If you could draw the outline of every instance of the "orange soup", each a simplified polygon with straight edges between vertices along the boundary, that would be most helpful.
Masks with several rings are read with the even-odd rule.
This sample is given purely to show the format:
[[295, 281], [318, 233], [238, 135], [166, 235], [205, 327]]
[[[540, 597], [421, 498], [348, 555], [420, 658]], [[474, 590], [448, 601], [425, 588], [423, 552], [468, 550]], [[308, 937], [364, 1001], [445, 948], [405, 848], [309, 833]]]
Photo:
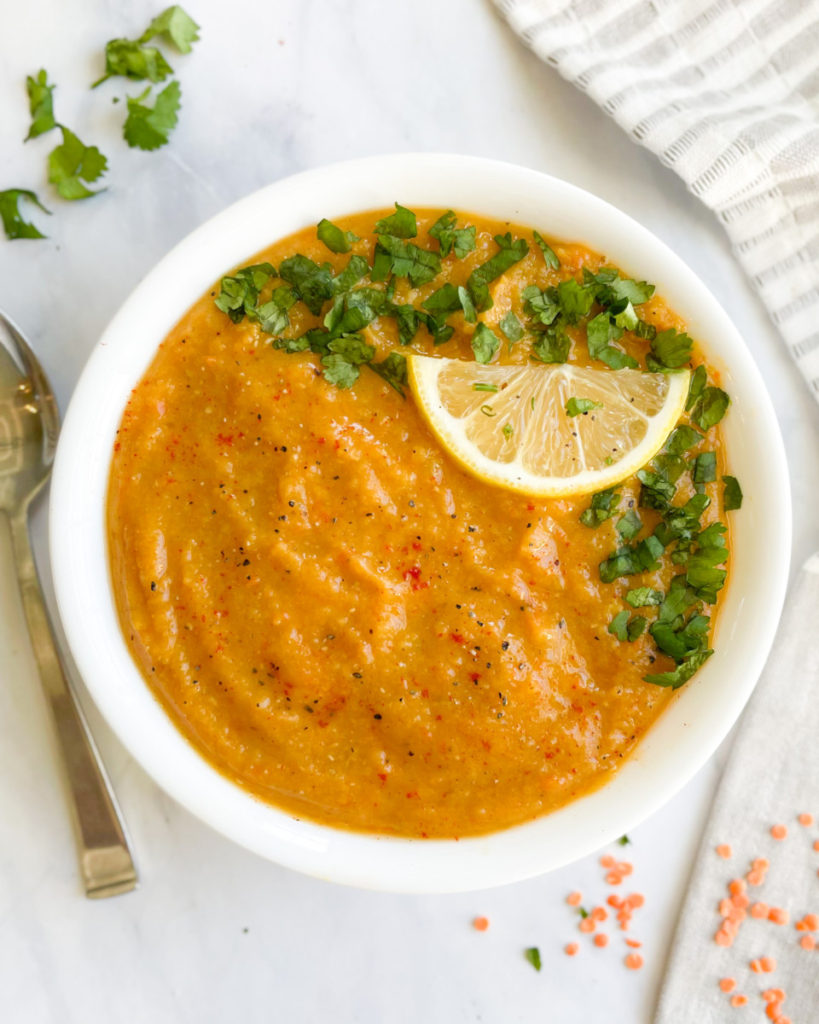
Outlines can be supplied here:
[[[726, 552], [726, 508], [738, 507], [739, 486], [728, 476], [717, 422], [729, 402], [678, 318], [644, 282], [632, 281], [583, 245], [544, 239], [532, 230], [482, 217], [398, 208], [327, 222], [278, 242], [199, 300], [164, 340], [124, 411], [112, 463], [107, 511], [111, 572], [122, 629], [147, 683], [176, 726], [211, 764], [247, 791], [299, 817], [347, 829], [412, 837], [462, 837], [506, 828], [552, 811], [603, 784], [632, 752], [680, 686], [708, 656]], [[482, 482], [461, 469], [432, 435], [406, 386], [401, 354], [410, 351], [473, 360], [478, 323], [496, 338], [492, 362], [566, 361], [615, 373], [614, 362], [660, 373], [695, 367], [685, 419], [647, 471], [604, 493], [565, 500], [536, 500]], [[609, 352], [589, 351], [592, 319], [606, 329]]]

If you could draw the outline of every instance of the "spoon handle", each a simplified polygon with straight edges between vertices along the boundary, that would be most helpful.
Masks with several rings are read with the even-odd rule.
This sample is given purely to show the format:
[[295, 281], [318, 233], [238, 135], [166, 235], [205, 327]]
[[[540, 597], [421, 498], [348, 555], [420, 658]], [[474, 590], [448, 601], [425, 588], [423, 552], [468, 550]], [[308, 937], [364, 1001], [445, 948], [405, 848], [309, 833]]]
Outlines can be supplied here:
[[45, 604], [30, 543], [26, 509], [9, 518], [14, 553], [21, 596], [32, 645], [41, 678], [53, 715], [65, 765], [74, 808], [81, 870], [86, 896], [100, 898], [130, 891], [137, 886], [137, 876], [113, 793], [80, 708], [73, 694], [61, 661]]

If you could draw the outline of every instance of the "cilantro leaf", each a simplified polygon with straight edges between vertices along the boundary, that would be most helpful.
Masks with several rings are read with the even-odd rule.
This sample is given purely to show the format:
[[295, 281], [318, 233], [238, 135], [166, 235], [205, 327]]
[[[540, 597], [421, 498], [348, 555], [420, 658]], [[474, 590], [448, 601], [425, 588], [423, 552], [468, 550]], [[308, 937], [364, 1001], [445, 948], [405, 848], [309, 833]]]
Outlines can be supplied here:
[[450, 340], [454, 333], [454, 327], [446, 323], [444, 319], [428, 313], [420, 312], [421, 322], [425, 325], [431, 336], [435, 345], [440, 345]]
[[572, 417], [582, 414], [586, 414], [596, 409], [603, 408], [603, 403], [584, 398], [570, 397], [567, 402], [566, 409], [567, 416]]
[[701, 430], [706, 431], [711, 427], [717, 424], [724, 416], [730, 403], [729, 397], [722, 389], [712, 386], [707, 386], [702, 392], [691, 413], [691, 419]]
[[297, 254], [284, 260], [280, 266], [279, 274], [282, 279], [293, 287], [300, 298], [314, 315], [320, 315], [324, 302], [333, 297], [334, 289], [331, 265], [325, 263], [320, 266], [310, 259], [301, 254]]
[[628, 591], [625, 596], [626, 601], [634, 608], [656, 605], [661, 605], [664, 599], [664, 595], [662, 591], [653, 589], [649, 587], [639, 587]]
[[32, 224], [24, 220], [19, 210], [19, 203], [22, 199], [34, 204], [46, 213], [50, 213], [39, 200], [35, 192], [24, 189], [9, 189], [0, 192], [0, 216], [6, 236], [11, 240], [24, 238], [33, 239], [40, 239], [46, 237]]
[[499, 250], [488, 260], [473, 270], [468, 279], [467, 286], [477, 311], [484, 311], [491, 308], [492, 301], [488, 285], [512, 266], [524, 258], [529, 250], [528, 243], [522, 239], [512, 240], [511, 232], [504, 235], [497, 235], [493, 237]]
[[571, 340], [563, 324], [558, 323], [544, 331], [539, 332], [532, 344], [531, 359], [546, 363], [566, 363], [571, 345]]
[[193, 43], [199, 39], [198, 31], [200, 26], [178, 5], [173, 5], [154, 18], [138, 41], [141, 45], [160, 35], [165, 41], [171, 43], [183, 54], [190, 53]]
[[360, 239], [351, 231], [344, 231], [326, 218], [322, 218], [317, 227], [317, 238], [321, 241], [334, 253], [346, 253], [350, 251], [351, 244]]
[[361, 365], [372, 361], [376, 350], [364, 341], [360, 335], [350, 334], [331, 340], [328, 345], [329, 354], [322, 356], [323, 375], [327, 381], [342, 389], [350, 388], [359, 377]]
[[510, 310], [499, 322], [500, 329], [508, 340], [511, 346], [522, 338], [524, 334], [524, 329], [514, 312]]
[[150, 151], [154, 150], [166, 144], [172, 131], [176, 125], [181, 95], [181, 89], [178, 82], [174, 80], [158, 94], [152, 108], [142, 102], [151, 94], [151, 85], [136, 98], [127, 97], [128, 114], [123, 129], [123, 136], [130, 147]]
[[287, 286], [278, 286], [273, 292], [269, 301], [260, 306], [254, 313], [251, 319], [256, 319], [264, 332], [275, 335], [280, 334], [290, 325], [288, 311], [297, 300], [295, 292]]
[[440, 253], [442, 257], [448, 256], [450, 252], [454, 250], [456, 257], [462, 259], [476, 248], [476, 226], [469, 226], [463, 229], [456, 228], [456, 215], [450, 210], [441, 215], [429, 230], [430, 236], [437, 239], [440, 245]]
[[105, 50], [105, 74], [92, 85], [94, 89], [112, 76], [121, 76], [136, 80], [148, 80], [153, 83], [161, 82], [174, 71], [156, 47], [141, 46], [139, 42], [121, 38], [108, 41]]
[[477, 312], [467, 289], [462, 286], [458, 286], [457, 292], [464, 318], [467, 323], [476, 323], [477, 319]]
[[705, 366], [702, 364], [697, 367], [692, 375], [689, 387], [689, 391], [685, 407], [686, 411], [690, 411], [698, 400], [704, 389], [707, 381], [707, 371]]
[[665, 687], [670, 687], [675, 690], [681, 686], [691, 678], [713, 653], [713, 650], [707, 649], [693, 653], [680, 663], [673, 671], [659, 674], [650, 674], [643, 677], [646, 682]]
[[374, 233], [380, 235], [387, 235], [401, 239], [408, 239], [417, 236], [417, 219], [415, 213], [395, 202], [395, 208], [396, 212], [389, 216], [378, 220], [375, 225]]
[[557, 301], [566, 320], [570, 325], [575, 324], [583, 317], [588, 315], [594, 302], [595, 296], [594, 289], [587, 285], [581, 285], [574, 277], [560, 282], [557, 286]]
[[595, 527], [615, 515], [621, 496], [612, 488], [595, 493], [592, 497], [590, 505], [580, 516], [580, 522], [587, 527]]
[[716, 480], [716, 453], [712, 451], [701, 452], [693, 461], [692, 477], [694, 484], [703, 484], [712, 482]]
[[540, 971], [542, 966], [541, 954], [538, 947], [530, 947], [525, 950], [524, 953], [526, 960], [533, 966], [536, 971]]
[[391, 352], [382, 362], [368, 362], [368, 367], [379, 375], [404, 398], [404, 388], [407, 383], [407, 362], [404, 356], [396, 352]]
[[743, 499], [743, 494], [737, 478], [725, 474], [722, 479], [724, 484], [723, 501], [725, 510], [735, 510], [741, 508]]
[[634, 642], [644, 631], [648, 621], [642, 616], [635, 616], [631, 618], [628, 610], [624, 609], [613, 618], [606, 629], [621, 642]]
[[638, 366], [637, 361], [620, 349], [613, 346], [611, 342], [619, 339], [622, 335], [622, 329], [612, 322], [608, 312], [603, 312], [592, 319], [587, 326], [587, 342], [591, 358], [600, 360], [612, 369], [633, 368]]
[[664, 372], [682, 367], [690, 361], [693, 348], [693, 340], [684, 332], [678, 332], [672, 328], [658, 333], [650, 343], [651, 352], [646, 358], [646, 366], [653, 372]]
[[35, 77], [27, 76], [26, 84], [32, 121], [29, 131], [24, 141], [34, 138], [56, 127], [56, 122], [53, 111], [53, 92], [56, 85], [47, 82], [47, 72], [42, 68]]
[[456, 287], [448, 282], [430, 294], [422, 303], [423, 308], [434, 315], [441, 314], [447, 314], [461, 309], [461, 301]]
[[422, 249], [412, 243], [405, 242], [398, 236], [386, 234], [379, 234], [376, 250], [376, 261], [379, 256], [379, 251], [388, 257], [388, 265], [382, 265], [377, 272], [374, 264], [371, 279], [375, 280], [382, 279], [381, 274], [386, 270], [398, 277], [408, 277], [413, 287], [418, 287], [433, 280], [441, 270], [440, 255], [431, 251]]
[[681, 456], [668, 452], [663, 452], [656, 456], [653, 464], [658, 476], [670, 483], [674, 483], [680, 478], [687, 468], [685, 460]]
[[521, 294], [525, 312], [545, 327], [552, 325], [560, 313], [561, 308], [557, 298], [557, 290], [551, 287], [542, 292], [536, 285], [525, 286]]
[[628, 306], [640, 305], [645, 302], [653, 295], [655, 287], [651, 284], [621, 277], [617, 269], [612, 267], [603, 267], [595, 273], [583, 268], [584, 285], [594, 285], [594, 297], [599, 304], [613, 313], [620, 313]]
[[665, 447], [668, 452], [677, 455], [681, 455], [696, 444], [703, 440], [703, 435], [688, 425], [683, 424], [676, 428], [671, 434], [666, 442]]
[[483, 323], [479, 323], [476, 328], [471, 340], [471, 345], [477, 362], [483, 364], [489, 364], [500, 346], [500, 340], [494, 332]]
[[59, 125], [64, 141], [50, 153], [48, 159], [48, 179], [62, 197], [69, 200], [76, 200], [90, 197], [98, 193], [88, 188], [87, 184], [95, 182], [105, 171], [107, 166], [107, 159], [96, 146], [86, 147], [77, 136], [64, 126]]
[[352, 255], [343, 270], [333, 279], [332, 284], [333, 293], [338, 294], [347, 291], [360, 281], [367, 273], [369, 269], [369, 265], [363, 257], [356, 255]]
[[633, 508], [629, 508], [626, 512], [616, 524], [616, 529], [619, 535], [625, 540], [629, 540], [636, 536], [642, 528], [643, 524], [639, 516]]
[[537, 231], [533, 230], [533, 237], [536, 243], [542, 251], [546, 265], [551, 269], [558, 269], [560, 266], [560, 262], [554, 251]]
[[241, 268], [234, 275], [222, 277], [220, 288], [220, 292], [214, 301], [217, 308], [228, 315], [232, 322], [239, 323], [247, 316], [252, 319], [256, 316], [259, 293], [268, 281], [277, 274], [271, 263], [260, 263]]

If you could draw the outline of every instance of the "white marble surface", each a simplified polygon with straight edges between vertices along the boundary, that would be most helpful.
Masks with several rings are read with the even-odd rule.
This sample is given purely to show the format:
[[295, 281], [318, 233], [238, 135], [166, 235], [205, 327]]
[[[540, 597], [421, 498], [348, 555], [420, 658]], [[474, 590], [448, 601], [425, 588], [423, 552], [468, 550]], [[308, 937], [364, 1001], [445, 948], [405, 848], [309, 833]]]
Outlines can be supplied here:
[[[795, 565], [818, 546], [819, 413], [711, 217], [665, 169], [521, 46], [485, 0], [279, 0], [275, 2], [190, 0], [189, 7], [204, 31], [191, 56], [172, 60], [182, 80], [184, 109], [171, 146], [152, 155], [129, 150], [119, 136], [121, 82], [89, 93], [105, 39], [138, 33], [162, 5], [147, 2], [29, 0], [5, 6], [0, 51], [0, 187], [35, 187], [55, 213], [38, 219], [52, 237], [46, 242], [0, 242], [0, 304], [22, 325], [44, 360], [64, 408], [85, 359], [104, 325], [136, 282], [167, 249], [211, 214], [248, 192], [288, 173], [343, 158], [388, 151], [442, 150], [495, 156], [553, 173], [598, 193], [647, 225], [699, 271], [736, 321], [768, 382], [790, 453], [795, 510]], [[58, 764], [14, 592], [9, 549], [3, 535], [0, 557], [0, 1019], [11, 1024], [177, 1024], [237, 1021], [440, 1022], [630, 1024], [648, 1023], [701, 825], [719, 772], [719, 754], [674, 800], [632, 834], [636, 884], [648, 897], [637, 932], [645, 942], [646, 969], [637, 973], [623, 969], [621, 943], [568, 960], [560, 951], [575, 925], [563, 898], [572, 887], [602, 896], [600, 870], [594, 858], [537, 880], [480, 894], [445, 897], [400, 897], [348, 890], [292, 874], [242, 851], [191, 818], [156, 789], [85, 702], [131, 829], [142, 880], [138, 893], [94, 903], [81, 897]], [[107, 193], [83, 204], [52, 201], [43, 177], [51, 136], [21, 145], [28, 126], [23, 78], [43, 65], [57, 82], [58, 116], [111, 157]], [[521, 956], [525, 946], [540, 945], [545, 969], [537, 975]], [[39, 558], [47, 576], [43, 509], [35, 517]], [[488, 934], [475, 933], [469, 922], [479, 912], [492, 918]]]

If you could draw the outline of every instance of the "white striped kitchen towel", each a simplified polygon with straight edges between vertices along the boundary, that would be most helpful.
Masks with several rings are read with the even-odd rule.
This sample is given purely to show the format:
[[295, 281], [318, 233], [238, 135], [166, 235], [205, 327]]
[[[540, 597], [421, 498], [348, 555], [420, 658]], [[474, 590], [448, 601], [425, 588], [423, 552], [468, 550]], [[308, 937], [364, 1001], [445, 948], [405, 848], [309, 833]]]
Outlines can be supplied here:
[[819, 0], [494, 0], [512, 26], [539, 56], [591, 97], [635, 139], [655, 153], [718, 216], [728, 232], [738, 258], [759, 289], [762, 298], [814, 394], [819, 401]]

